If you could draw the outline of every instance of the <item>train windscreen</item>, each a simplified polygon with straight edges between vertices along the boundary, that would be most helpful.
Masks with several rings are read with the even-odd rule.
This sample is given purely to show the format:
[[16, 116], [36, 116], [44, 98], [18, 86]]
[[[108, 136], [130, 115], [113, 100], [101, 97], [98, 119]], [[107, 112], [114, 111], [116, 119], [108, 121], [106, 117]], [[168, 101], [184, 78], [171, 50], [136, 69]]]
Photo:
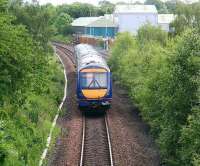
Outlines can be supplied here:
[[107, 88], [107, 74], [106, 72], [92, 73], [84, 72], [82, 73], [81, 74], [81, 87], [84, 89], [103, 89]]

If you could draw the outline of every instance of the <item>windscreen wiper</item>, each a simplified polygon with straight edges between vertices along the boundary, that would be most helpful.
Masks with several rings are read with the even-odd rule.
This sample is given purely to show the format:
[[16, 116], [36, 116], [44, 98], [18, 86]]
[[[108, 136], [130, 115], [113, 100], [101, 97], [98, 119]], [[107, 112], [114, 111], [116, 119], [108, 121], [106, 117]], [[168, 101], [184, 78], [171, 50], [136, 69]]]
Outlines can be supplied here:
[[[102, 88], [101, 87], [97, 80], [95, 79], [93, 79], [89, 85], [88, 87], [89, 89], [91, 85], [97, 83], [98, 87], [98, 88]], [[95, 87], [95, 86], [94, 85], [94, 87]]]
[[89, 85], [88, 86], [88, 90], [93, 83], [94, 81], [93, 79]]
[[94, 83], [98, 83], [97, 84], [100, 89], [101, 87], [97, 80], [95, 78]]

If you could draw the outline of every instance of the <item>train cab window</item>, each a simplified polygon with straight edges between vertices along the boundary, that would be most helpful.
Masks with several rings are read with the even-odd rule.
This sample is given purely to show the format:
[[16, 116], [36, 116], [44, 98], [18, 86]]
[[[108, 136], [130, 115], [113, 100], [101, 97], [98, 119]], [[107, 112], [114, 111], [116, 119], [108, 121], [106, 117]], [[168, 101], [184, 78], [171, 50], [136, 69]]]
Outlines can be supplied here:
[[106, 72], [104, 73], [81, 73], [81, 87], [84, 89], [100, 89], [107, 88], [107, 74]]

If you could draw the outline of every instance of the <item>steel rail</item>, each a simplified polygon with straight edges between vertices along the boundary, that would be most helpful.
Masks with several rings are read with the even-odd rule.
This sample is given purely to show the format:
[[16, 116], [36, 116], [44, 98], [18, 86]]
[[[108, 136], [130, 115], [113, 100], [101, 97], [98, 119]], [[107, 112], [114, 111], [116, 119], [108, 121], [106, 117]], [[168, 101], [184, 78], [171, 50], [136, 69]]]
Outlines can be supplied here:
[[[60, 47], [67, 50], [72, 54], [74, 54], [74, 50], [70, 49], [69, 46], [65, 45], [61, 43], [53, 42], [53, 45], [57, 46], [55, 47]], [[71, 47], [72, 47], [72, 46], [71, 45]]]
[[114, 166], [113, 158], [112, 153], [112, 149], [110, 136], [108, 124], [107, 113], [105, 116], [105, 121], [107, 133], [108, 143], [109, 148], [110, 160], [110, 165], [113, 166]]
[[73, 54], [74, 54], [71, 50], [66, 47], [59, 46], [55, 44], [54, 45], [58, 51], [62, 52], [63, 53], [68, 56], [68, 57], [73, 64], [75, 64], [75, 62], [73, 58]]
[[83, 160], [84, 152], [84, 148], [85, 134], [85, 118], [83, 114], [83, 118], [82, 125], [83, 123], [82, 133], [82, 137], [81, 150], [80, 164], [80, 166], [84, 165], [83, 164]]
[[[107, 115], [105, 115], [104, 118], [104, 120], [106, 128], [107, 141], [108, 143], [109, 152], [110, 166], [114, 166], [112, 151], [111, 140], [109, 130]], [[86, 120], [83, 114], [83, 120], [82, 124], [83, 122], [82, 135], [81, 147], [80, 162], [79, 166], [84, 166], [83, 160], [84, 156], [85, 140], [85, 134], [86, 128], [85, 130], [86, 124], [85, 125], [86, 121]]]

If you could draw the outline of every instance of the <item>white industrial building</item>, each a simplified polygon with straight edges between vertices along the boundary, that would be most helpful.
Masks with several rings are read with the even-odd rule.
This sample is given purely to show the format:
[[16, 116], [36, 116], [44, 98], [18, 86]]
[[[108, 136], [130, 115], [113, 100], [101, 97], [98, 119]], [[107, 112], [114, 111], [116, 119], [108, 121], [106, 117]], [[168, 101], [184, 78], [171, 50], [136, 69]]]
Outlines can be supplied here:
[[117, 5], [115, 10], [114, 12], [114, 16], [117, 17], [118, 23], [118, 28], [119, 32], [124, 32], [126, 31], [136, 34], [138, 29], [145, 24], [149, 23], [152, 25], [157, 26], [158, 24], [158, 13], [156, 7], [153, 5]]
[[170, 24], [175, 18], [176, 17], [172, 14], [158, 14], [156, 7], [153, 5], [138, 5], [128, 4], [124, 4], [122, 5], [117, 5], [113, 14], [114, 15], [106, 15], [98, 17], [81, 17], [74, 20], [72, 24], [74, 30], [76, 34], [88, 35], [106, 37], [110, 37], [114, 38], [117, 32], [125, 32], [127, 31], [133, 33], [131, 34], [136, 34], [139, 28], [144, 25], [148, 23], [154, 26], [159, 26], [168, 33], [170, 30]]
[[161, 28], [162, 29], [168, 32], [171, 31], [170, 28], [170, 23], [174, 21], [175, 17], [175, 15], [173, 14], [158, 14], [158, 24]]

